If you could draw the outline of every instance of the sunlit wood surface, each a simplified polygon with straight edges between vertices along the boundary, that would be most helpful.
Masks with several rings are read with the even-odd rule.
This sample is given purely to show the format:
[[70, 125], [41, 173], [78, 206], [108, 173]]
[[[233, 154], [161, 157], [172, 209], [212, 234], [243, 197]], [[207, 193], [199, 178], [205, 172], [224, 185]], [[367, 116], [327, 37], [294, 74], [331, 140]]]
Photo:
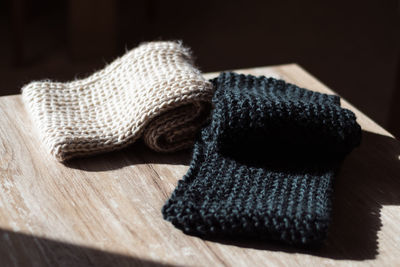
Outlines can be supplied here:
[[[215, 266], [221, 265], [242, 266], [332, 266], [343, 265], [400, 266], [400, 144], [386, 131], [344, 100], [341, 104], [355, 112], [364, 131], [362, 145], [347, 157], [335, 181], [334, 213], [329, 235], [324, 246], [317, 248], [294, 248], [276, 243], [236, 240], [204, 240], [184, 234], [162, 218], [161, 207], [186, 171], [190, 160], [190, 151], [173, 154], [160, 154], [150, 151], [140, 142], [124, 150], [82, 159], [75, 159], [64, 165], [53, 159], [42, 146], [19, 95], [0, 98], [0, 266], [121, 266], [154, 265]], [[241, 70], [237, 72], [278, 77], [312, 90], [329, 93], [333, 92], [297, 65], [285, 65]], [[208, 79], [218, 74], [207, 74]]]

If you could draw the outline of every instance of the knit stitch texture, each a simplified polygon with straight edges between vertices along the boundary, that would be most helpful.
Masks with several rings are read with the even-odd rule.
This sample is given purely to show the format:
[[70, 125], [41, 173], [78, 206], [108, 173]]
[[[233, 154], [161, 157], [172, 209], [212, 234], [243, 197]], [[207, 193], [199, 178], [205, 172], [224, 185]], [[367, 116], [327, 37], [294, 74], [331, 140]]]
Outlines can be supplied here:
[[340, 107], [340, 97], [307, 90], [274, 78], [248, 76], [231, 73], [222, 73], [219, 77], [212, 80], [215, 90], [211, 122], [203, 129], [194, 147], [193, 157], [188, 171], [162, 209], [163, 217], [188, 234], [210, 237], [229, 236], [277, 240], [292, 244], [319, 244], [326, 236], [331, 216], [331, 201], [333, 178], [338, 165], [349, 152], [360, 143], [361, 129], [353, 112]]
[[74, 157], [118, 149], [132, 143], [142, 136], [149, 147], [157, 151], [168, 152], [186, 148], [193, 145], [195, 135], [209, 113], [209, 103], [212, 97], [212, 86], [193, 65], [190, 51], [179, 43], [173, 42], [150, 42], [128, 52], [103, 69], [84, 79], [65, 83], [47, 81], [33, 82], [24, 87], [22, 93], [25, 105], [44, 143], [52, 155], [61, 161]]

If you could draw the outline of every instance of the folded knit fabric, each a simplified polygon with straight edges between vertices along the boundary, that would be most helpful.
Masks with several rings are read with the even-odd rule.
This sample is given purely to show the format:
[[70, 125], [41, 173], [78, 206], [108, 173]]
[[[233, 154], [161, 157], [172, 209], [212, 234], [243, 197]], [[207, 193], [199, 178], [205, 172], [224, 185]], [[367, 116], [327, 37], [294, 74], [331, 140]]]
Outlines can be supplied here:
[[360, 143], [361, 131], [353, 112], [340, 107], [340, 97], [314, 92], [271, 78], [248, 76], [231, 73], [223, 73], [212, 81], [216, 90], [213, 101], [212, 121], [204, 128], [194, 148], [193, 157], [188, 171], [162, 209], [164, 218], [188, 234], [210, 237], [228, 236], [243, 237], [253, 237], [283, 241], [292, 244], [306, 244], [319, 243], [326, 235], [330, 219], [333, 176], [338, 165], [349, 152]]
[[108, 66], [85, 79], [64, 83], [46, 81], [42, 82], [32, 82], [24, 87], [22, 93], [26, 107], [39, 131], [42, 139], [49, 150], [60, 162], [76, 156], [87, 155], [121, 148], [133, 142], [142, 136], [149, 147], [157, 151], [169, 152], [185, 148], [193, 144], [194, 136], [207, 116], [209, 103], [212, 97], [212, 84], [205, 80], [198, 69], [193, 66], [190, 51], [179, 43], [171, 42], [153, 42], [144, 44], [128, 52], [122, 57], [117, 59]]

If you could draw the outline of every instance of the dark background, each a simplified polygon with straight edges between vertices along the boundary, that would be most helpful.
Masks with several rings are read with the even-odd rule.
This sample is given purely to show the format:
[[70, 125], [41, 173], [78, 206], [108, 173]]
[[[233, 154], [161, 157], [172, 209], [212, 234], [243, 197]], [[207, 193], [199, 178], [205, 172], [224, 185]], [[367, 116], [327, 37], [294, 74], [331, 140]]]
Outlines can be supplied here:
[[0, 68], [1, 78], [0, 95], [17, 94], [22, 85], [32, 80], [46, 78], [63, 81], [87, 76], [143, 41], [179, 39], [193, 49], [197, 65], [205, 72], [288, 63], [298, 63], [373, 119], [396, 134], [400, 135], [400, 109], [397, 105], [400, 99], [399, 44], [400, 31], [399, 0], [333, 1], [250, 1], [181, 1], [143, 0], [139, 1], [117, 0], [1, 0], [0, 5], [1, 18], [0, 25]]

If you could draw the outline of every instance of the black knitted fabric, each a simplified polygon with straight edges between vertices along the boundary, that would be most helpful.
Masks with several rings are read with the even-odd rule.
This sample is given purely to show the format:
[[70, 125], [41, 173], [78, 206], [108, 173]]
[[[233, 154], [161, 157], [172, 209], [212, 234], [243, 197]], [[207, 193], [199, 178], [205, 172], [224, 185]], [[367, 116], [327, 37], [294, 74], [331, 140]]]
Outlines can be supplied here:
[[353, 112], [340, 107], [340, 100], [338, 96], [323, 94], [307, 90], [274, 78], [247, 76], [234, 73], [223, 73], [212, 81], [216, 91], [213, 98], [213, 109], [210, 123], [202, 130], [196, 142], [189, 170], [162, 209], [164, 218], [186, 233], [199, 236], [212, 237], [228, 236], [258, 238], [277, 240], [292, 244], [311, 244], [320, 243], [326, 236], [331, 214], [331, 202], [333, 179], [336, 169], [345, 156], [360, 143], [361, 129]]

